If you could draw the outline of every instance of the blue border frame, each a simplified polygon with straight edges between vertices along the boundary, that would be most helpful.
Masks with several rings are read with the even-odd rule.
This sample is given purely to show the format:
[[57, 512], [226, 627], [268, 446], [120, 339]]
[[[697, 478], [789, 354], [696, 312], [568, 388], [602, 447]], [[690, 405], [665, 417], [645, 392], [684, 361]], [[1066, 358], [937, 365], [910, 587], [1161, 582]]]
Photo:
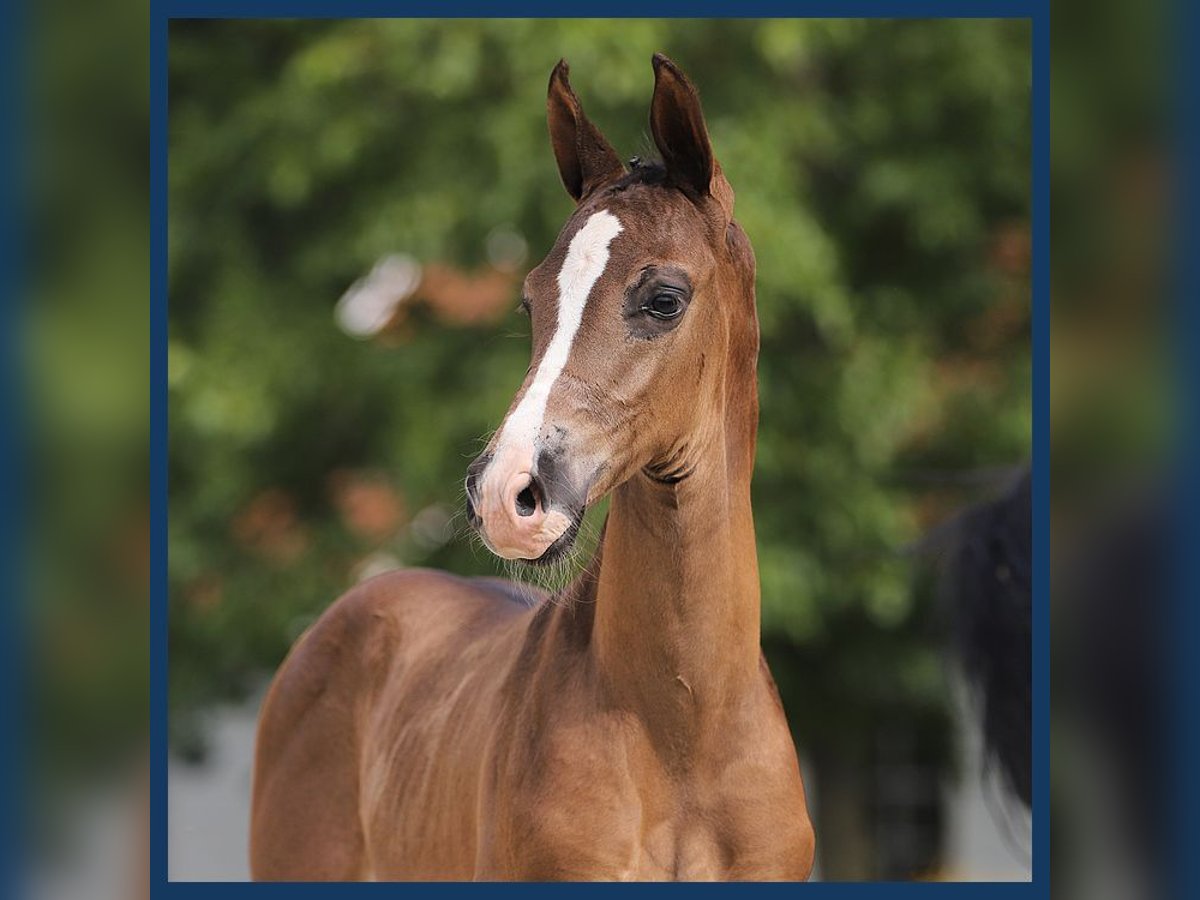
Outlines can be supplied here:
[[[652, 890], [791, 891], [794, 886], [761, 884], [704, 886], [488, 884], [476, 889], [462, 884], [278, 884], [167, 882], [167, 722], [168, 714], [167, 445], [168, 441], [167, 332], [168, 123], [167, 50], [169, 21], [174, 18], [562, 17], [562, 5], [536, 0], [498, 6], [471, 0], [457, 2], [350, 0], [150, 0], [151, 201], [151, 554], [151, 736], [150, 883], [152, 900], [167, 898], [299, 896], [338, 896], [350, 892], [397, 892], [432, 895], [471, 890], [520, 897], [531, 891], [643, 892]], [[1025, 18], [1032, 24], [1032, 297], [1033, 599], [1035, 618], [1033, 653], [1033, 830], [1032, 881], [1027, 883], [812, 883], [802, 890], [842, 896], [916, 897], [946, 891], [978, 898], [1049, 898], [1049, 765], [1049, 416], [1049, 0], [811, 0], [807, 2], [746, 2], [735, 5], [705, 0], [643, 4], [613, 1], [575, 5], [572, 17], [747, 18], [796, 17], [829, 18]]]
[[[21, 740], [29, 725], [29, 668], [25, 642], [28, 620], [21, 600], [27, 592], [28, 574], [25, 564], [27, 540], [23, 526], [27, 499], [23, 479], [25, 448], [18, 436], [24, 433], [25, 348], [21, 339], [24, 329], [25, 252], [29, 243], [21, 229], [28, 206], [22, 175], [27, 171], [27, 149], [20, 141], [9, 139], [0, 150], [0, 171], [16, 175], [3, 180], [0, 189], [0, 274], [7, 283], [0, 305], [0, 402], [5, 413], [0, 421], [0, 497], [5, 498], [0, 514], [0, 540], [4, 553], [0, 566], [0, 603], [0, 682], [4, 682], [0, 702], [0, 734], [5, 738], [0, 747], [0, 797], [5, 801], [0, 812], [0, 894], [23, 895], [27, 887], [25, 870], [21, 864], [26, 846], [22, 833], [29, 796], [22, 778], [28, 747]], [[29, 46], [20, 41], [21, 27], [29, 25], [26, 13], [15, 4], [6, 4], [0, 14], [0, 31], [4, 62], [0, 79], [0, 120], [15, 125], [11, 133], [20, 134], [28, 119], [25, 90], [28, 85]]]

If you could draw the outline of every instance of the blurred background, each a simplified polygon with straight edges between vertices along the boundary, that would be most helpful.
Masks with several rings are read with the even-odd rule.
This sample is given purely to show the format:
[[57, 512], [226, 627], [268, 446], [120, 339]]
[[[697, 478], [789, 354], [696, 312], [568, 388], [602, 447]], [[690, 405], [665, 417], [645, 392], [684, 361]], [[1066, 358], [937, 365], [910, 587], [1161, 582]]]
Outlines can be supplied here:
[[[737, 193], [737, 213], [759, 256], [762, 421], [755, 492], [767, 648], [811, 780], [825, 878], [1001, 877], [1025, 871], [1028, 847], [1003, 837], [1011, 811], [1003, 800], [977, 802], [978, 827], [996, 843], [986, 871], [954, 871], [955, 783], [980, 777], [954, 724], [955, 682], [945, 663], [943, 614], [913, 555], [924, 534], [1003, 480], [1029, 454], [1029, 32], [1024, 22], [410, 21], [382, 22], [174, 22], [170, 42], [171, 730], [182, 779], [200, 776], [183, 766], [249, 766], [249, 726], [226, 748], [219, 736], [253, 714], [261, 686], [298, 634], [355, 579], [404, 564], [488, 574], [497, 567], [462, 537], [458, 492], [466, 462], [505, 410], [528, 362], [527, 321], [514, 314], [520, 276], [549, 246], [570, 209], [545, 138], [544, 92], [550, 66], [565, 55], [586, 108], [620, 150], [646, 156], [651, 52], [669, 52], [700, 86], [716, 151]], [[242, 823], [219, 818], [213, 824], [239, 851], [231, 875], [243, 869]], [[171, 849], [205, 864], [203, 840]], [[173, 795], [172, 831], [190, 827]]]
[[[986, 703], [964, 703], [957, 659], [972, 645], [965, 609], [998, 609], [990, 590], [965, 590], [986, 546], [1008, 557], [1001, 512], [1020, 522], [1021, 481], [1000, 487], [1027, 452], [1025, 194], [1027, 131], [1027, 36], [1017, 22], [793, 23], [176, 23], [172, 54], [172, 127], [173, 379], [172, 675], [171, 872], [178, 877], [243, 877], [250, 746], [259, 691], [296, 631], [376, 559], [490, 571], [443, 522], [477, 438], [495, 425], [528, 360], [524, 325], [505, 286], [543, 251], [569, 209], [555, 174], [541, 116], [549, 66], [566, 54], [585, 105], [626, 154], [645, 153], [651, 51], [671, 52], [694, 74], [760, 261], [763, 411], [757, 503], [771, 656], [804, 757], [825, 877], [1024, 877], [1018, 769], [996, 782], [999, 753], [980, 750]], [[1178, 259], [1192, 257], [1176, 203], [1190, 157], [1178, 147], [1180, 53], [1193, 33], [1176, 3], [1052, 4], [1052, 301], [1053, 873], [1056, 896], [1125, 900], [1194, 885], [1195, 758], [1173, 749], [1174, 705], [1192, 687], [1173, 666], [1194, 656], [1194, 603], [1169, 604], [1173, 505], [1181, 494], [1165, 466], [1179, 422], [1199, 409], [1175, 376], [1184, 349]], [[14, 67], [22, 70], [15, 186], [28, 226], [11, 367], [19, 368], [17, 512], [28, 525], [12, 561], [29, 602], [14, 607], [15, 718], [24, 740], [1, 800], [16, 807], [24, 893], [52, 900], [145, 897], [148, 550], [147, 533], [148, 85], [146, 4], [45, 0], [25, 10]], [[352, 504], [329, 468], [353, 473], [394, 500]], [[238, 396], [232, 381], [255, 390], [252, 412], [213, 414]], [[256, 495], [278, 487], [289, 499], [239, 520]], [[206, 608], [199, 575], [216, 573]], [[313, 359], [279, 351], [285, 337]]]
[[1180, 51], [1193, 45], [1199, 20], [1192, 4], [1102, 2], [1083, 13], [1078, 3], [1053, 4], [1051, 76], [1051, 443], [1052, 713], [1051, 734], [1052, 869], [1056, 887], [1087, 898], [1186, 896], [1196, 892], [1195, 836], [1180, 828], [1196, 808], [1195, 747], [1173, 746], [1186, 734], [1178, 710], [1198, 708], [1179, 688], [1195, 683], [1180, 667], [1195, 654], [1195, 591], [1182, 590], [1180, 561], [1194, 558], [1195, 546], [1179, 540], [1174, 530], [1200, 498], [1186, 494], [1196, 431], [1186, 432], [1200, 406], [1183, 377], [1181, 354], [1196, 354], [1182, 342], [1194, 339], [1195, 280], [1188, 284], [1184, 261], [1194, 257], [1195, 237], [1183, 231], [1182, 186], [1195, 183], [1196, 136], [1180, 130], [1197, 111], [1196, 94], [1176, 80], [1183, 71]]
[[[754, 497], [763, 591], [764, 641], [806, 769], [817, 828], [820, 876], [831, 879], [1028, 878], [1029, 844], [1026, 810], [981, 752], [971, 698], [947, 652], [952, 614], [935, 572], [941, 532], [965, 506], [1001, 494], [1030, 455], [1030, 29], [1024, 21], [787, 21], [175, 21], [170, 28], [170, 517], [171, 877], [245, 877], [245, 819], [254, 716], [263, 685], [301, 631], [355, 580], [398, 566], [432, 566], [472, 575], [498, 572], [497, 563], [467, 541], [458, 497], [466, 464], [505, 411], [529, 361], [528, 321], [516, 313], [520, 279], [548, 248], [571, 209], [547, 142], [544, 95], [551, 66], [566, 56], [584, 107], [622, 154], [652, 157], [647, 122], [653, 51], [668, 52], [699, 85], [716, 153], [737, 193], [736, 213], [758, 253], [761, 419]], [[1028, 669], [1028, 640], [1012, 662]]]
[[145, 881], [145, 773], [148, 678], [148, 533], [149, 342], [148, 23], [144, 1], [113, 10], [108, 3], [51, 0], [14, 9], [12, 68], [21, 76], [7, 87], [21, 96], [12, 113], [14, 194], [25, 229], [13, 248], [22, 295], [14, 304], [14, 408], [5, 408], [19, 450], [13, 475], [15, 496], [4, 494], [22, 525], [20, 539], [14, 534], [13, 573], [25, 602], [12, 604], [15, 704], [2, 708], [16, 719], [20, 736], [12, 800], [20, 812], [15, 853], [24, 870], [12, 890], [48, 898], [131, 898]]

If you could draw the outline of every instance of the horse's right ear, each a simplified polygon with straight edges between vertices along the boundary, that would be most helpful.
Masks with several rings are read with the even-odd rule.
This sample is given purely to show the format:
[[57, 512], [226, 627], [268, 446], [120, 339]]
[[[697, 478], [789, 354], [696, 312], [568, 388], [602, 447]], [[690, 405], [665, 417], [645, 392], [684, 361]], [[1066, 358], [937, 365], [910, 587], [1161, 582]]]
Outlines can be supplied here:
[[734, 193], [713, 153], [698, 94], [694, 86], [674, 62], [661, 53], [656, 53], [652, 59], [655, 76], [655, 86], [651, 104], [650, 121], [652, 135], [665, 165], [670, 181], [694, 198], [710, 197], [717, 201], [728, 223], [733, 217]]
[[552, 146], [562, 181], [568, 192], [577, 203], [602, 183], [625, 172], [619, 156], [601, 133], [585, 115], [568, 79], [569, 69], [565, 60], [559, 60], [550, 77], [547, 103], [548, 123]]

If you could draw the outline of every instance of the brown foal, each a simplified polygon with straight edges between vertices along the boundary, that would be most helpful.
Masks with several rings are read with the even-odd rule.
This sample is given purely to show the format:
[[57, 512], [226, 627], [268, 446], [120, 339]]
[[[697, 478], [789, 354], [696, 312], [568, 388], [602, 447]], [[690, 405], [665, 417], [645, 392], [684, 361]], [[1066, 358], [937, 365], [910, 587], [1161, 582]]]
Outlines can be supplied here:
[[503, 423], [467, 476], [468, 516], [490, 548], [502, 557], [546, 562], [569, 550], [586, 506], [612, 494], [601, 544], [588, 568], [563, 595], [527, 606], [511, 583], [416, 570], [394, 572], [360, 584], [332, 606], [295, 646], [271, 686], [260, 717], [253, 794], [251, 861], [255, 879], [697, 880], [701, 879], [804, 880], [812, 865], [814, 841], [793, 741], [760, 647], [760, 594], [750, 493], [757, 423], [757, 342], [753, 250], [733, 216], [733, 192], [715, 160], [695, 89], [672, 61], [657, 55], [650, 127], [664, 163], [627, 168], [580, 107], [561, 62], [551, 76], [547, 109], [553, 149], [564, 184], [578, 204], [551, 253], [526, 279], [524, 304], [532, 317], [533, 364]]

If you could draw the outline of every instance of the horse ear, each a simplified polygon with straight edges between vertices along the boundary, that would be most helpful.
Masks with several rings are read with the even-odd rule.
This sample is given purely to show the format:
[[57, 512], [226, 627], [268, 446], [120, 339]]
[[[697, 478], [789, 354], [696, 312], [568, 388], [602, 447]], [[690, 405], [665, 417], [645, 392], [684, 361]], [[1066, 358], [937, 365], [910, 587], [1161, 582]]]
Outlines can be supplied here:
[[679, 67], [662, 53], [656, 53], [652, 60], [655, 76], [655, 85], [650, 114], [651, 131], [657, 148], [662, 157], [671, 182], [695, 198], [711, 197], [717, 201], [728, 220], [732, 219], [734, 198], [732, 190], [713, 154], [697, 91]]
[[551, 74], [547, 102], [548, 123], [552, 146], [562, 180], [569, 194], [578, 202], [606, 180], [624, 173], [624, 167], [618, 155], [599, 130], [586, 116], [569, 82], [569, 69], [565, 60], [560, 60]]

